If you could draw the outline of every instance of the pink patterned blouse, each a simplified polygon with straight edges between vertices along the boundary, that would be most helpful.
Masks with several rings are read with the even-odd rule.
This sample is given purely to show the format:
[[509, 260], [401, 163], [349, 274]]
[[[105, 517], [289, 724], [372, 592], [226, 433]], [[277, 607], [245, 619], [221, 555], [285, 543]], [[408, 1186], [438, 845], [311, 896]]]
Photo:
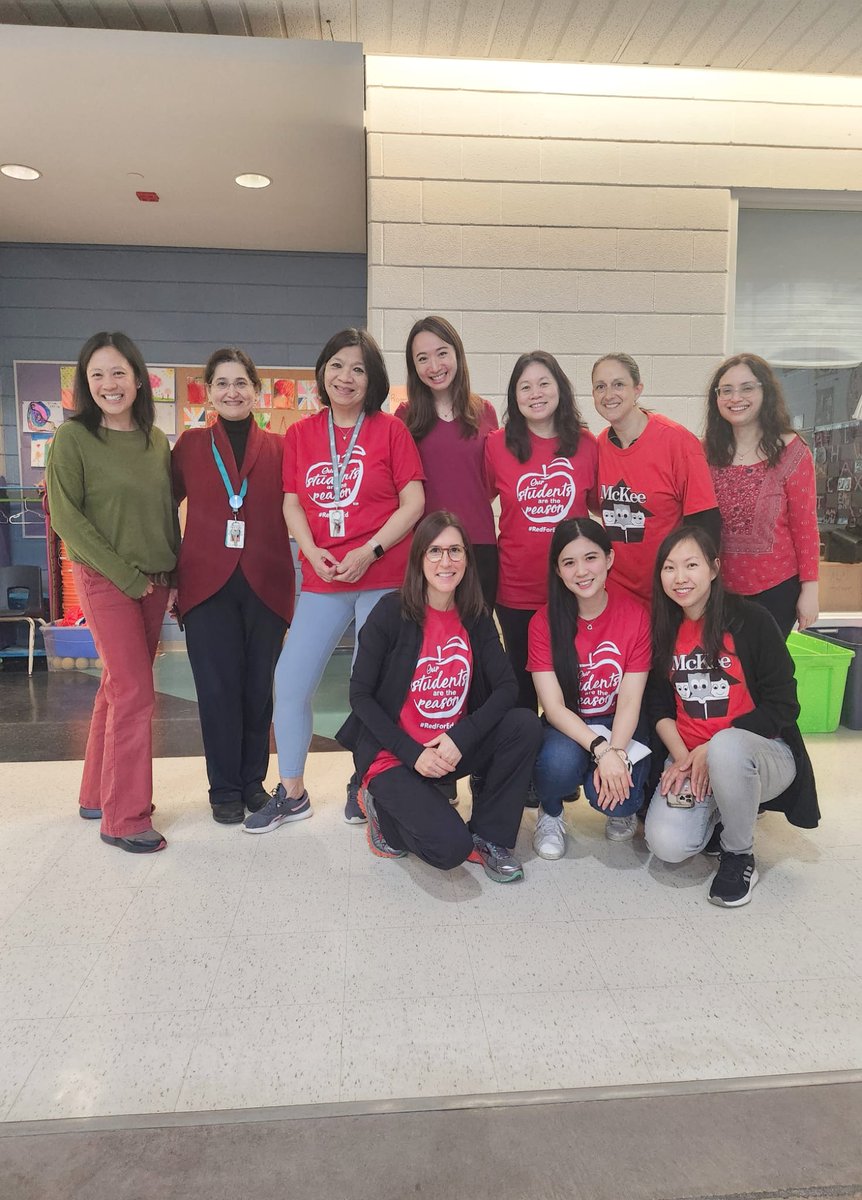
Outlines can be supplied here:
[[816, 490], [813, 458], [803, 438], [795, 437], [785, 447], [775, 468], [769, 468], [765, 462], [750, 466], [710, 467], [722, 521], [721, 567], [723, 579], [729, 590], [744, 595], [755, 595], [798, 575], [802, 582], [818, 579], [819, 537], [816, 515]]

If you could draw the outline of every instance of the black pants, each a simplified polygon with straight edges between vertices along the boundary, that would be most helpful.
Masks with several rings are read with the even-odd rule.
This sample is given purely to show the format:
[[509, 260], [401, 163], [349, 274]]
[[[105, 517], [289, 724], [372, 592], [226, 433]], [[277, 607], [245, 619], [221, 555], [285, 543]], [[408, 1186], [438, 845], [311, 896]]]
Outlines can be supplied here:
[[515, 672], [519, 690], [518, 705], [538, 712], [538, 701], [531, 674], [527, 670], [526, 666], [528, 658], [528, 625], [536, 610], [510, 608], [497, 604], [496, 610], [507, 655]]
[[238, 566], [229, 580], [217, 593], [188, 612], [184, 618], [187, 648], [196, 688], [209, 784], [210, 801], [213, 806], [238, 799], [245, 801], [262, 787], [268, 768], [274, 670], [288, 624], [255, 595]]
[[785, 640], [789, 635], [797, 618], [796, 607], [801, 590], [801, 584], [798, 576], [794, 576], [771, 588], [757, 594], [753, 594], [745, 598], [757, 603], [773, 615]]
[[493, 614], [495, 605], [498, 581], [499, 560], [498, 551], [496, 544], [477, 544], [473, 547], [475, 555], [476, 565], [482, 591], [489, 613]]
[[464, 862], [473, 850], [472, 833], [496, 845], [512, 847], [515, 843], [534, 762], [542, 742], [542, 729], [538, 717], [530, 711], [513, 708], [471, 754], [462, 758], [455, 772], [443, 777], [443, 781], [452, 781], [474, 773], [480, 781], [478, 794], [474, 795], [472, 816], [468, 827], [437, 786], [438, 780], [431, 780], [406, 767], [391, 768], [371, 780], [370, 789], [375, 800], [382, 834], [393, 848], [407, 850], [434, 866], [446, 871]]

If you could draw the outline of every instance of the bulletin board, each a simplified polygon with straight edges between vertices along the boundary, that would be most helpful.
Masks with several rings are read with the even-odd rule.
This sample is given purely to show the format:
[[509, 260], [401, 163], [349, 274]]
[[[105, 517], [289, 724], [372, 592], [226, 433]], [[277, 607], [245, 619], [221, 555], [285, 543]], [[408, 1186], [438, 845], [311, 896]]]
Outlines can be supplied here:
[[[74, 414], [73, 392], [75, 365], [67, 362], [15, 360], [14, 371], [20, 481], [23, 488], [34, 489], [44, 480], [45, 455], [56, 428]], [[147, 367], [155, 401], [156, 426], [163, 430], [172, 446], [185, 429], [205, 428], [215, 420], [215, 415], [207, 404], [202, 366], [162, 364]], [[295, 421], [320, 410], [314, 372], [311, 368], [258, 367], [262, 388], [253, 416], [260, 427], [281, 434]], [[25, 512], [22, 527], [24, 537], [45, 539], [44, 515], [34, 506], [31, 520]]]

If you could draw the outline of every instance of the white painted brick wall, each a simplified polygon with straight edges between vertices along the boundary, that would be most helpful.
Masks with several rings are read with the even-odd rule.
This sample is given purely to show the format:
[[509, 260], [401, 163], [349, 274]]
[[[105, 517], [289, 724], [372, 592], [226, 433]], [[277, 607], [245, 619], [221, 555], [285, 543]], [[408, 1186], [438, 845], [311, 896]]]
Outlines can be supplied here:
[[725, 350], [733, 188], [862, 189], [862, 100], [852, 80], [783, 77], [736, 72], [690, 72], [507, 63], [505, 78], [496, 64], [373, 58], [367, 59], [369, 322], [382, 341], [394, 383], [404, 382], [403, 342], [415, 318], [437, 310], [459, 328], [468, 353], [473, 386], [501, 406], [512, 365], [521, 352], [543, 346], [557, 355], [573, 382], [584, 415], [595, 430], [602, 428], [589, 396], [592, 361], [611, 350], [629, 351], [639, 360], [647, 404], [701, 433], [706, 380]]

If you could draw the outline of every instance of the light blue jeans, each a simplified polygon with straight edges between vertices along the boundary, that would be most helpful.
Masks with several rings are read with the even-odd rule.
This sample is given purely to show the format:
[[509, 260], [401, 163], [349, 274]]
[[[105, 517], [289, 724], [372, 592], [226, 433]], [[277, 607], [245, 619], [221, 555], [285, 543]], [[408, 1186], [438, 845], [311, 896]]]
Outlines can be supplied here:
[[658, 790], [652, 798], [645, 821], [645, 838], [652, 853], [663, 862], [679, 863], [699, 853], [708, 843], [717, 820], [723, 823], [721, 848], [735, 854], [749, 854], [753, 851], [754, 829], [760, 805], [778, 796], [790, 786], [796, 775], [795, 761], [788, 745], [781, 739], [768, 739], [742, 729], [727, 728], [714, 735], [708, 745], [707, 757], [711, 794], [707, 799], [691, 808], [672, 808]]
[[303, 775], [313, 728], [312, 701], [328, 661], [351, 621], [355, 620], [356, 639], [353, 653], [355, 658], [358, 634], [369, 614], [381, 598], [394, 588], [370, 590], [356, 590], [337, 593], [301, 593], [289, 631], [275, 670], [273, 724], [281, 778], [291, 778]]

